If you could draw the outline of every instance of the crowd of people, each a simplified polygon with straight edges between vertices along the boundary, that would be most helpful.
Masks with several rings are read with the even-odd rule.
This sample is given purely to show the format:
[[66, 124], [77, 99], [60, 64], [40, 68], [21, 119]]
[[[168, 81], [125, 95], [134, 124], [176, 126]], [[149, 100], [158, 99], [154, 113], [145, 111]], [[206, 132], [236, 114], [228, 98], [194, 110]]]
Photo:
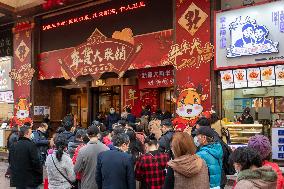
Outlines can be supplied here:
[[229, 139], [229, 132], [214, 112], [209, 119], [201, 116], [194, 127], [174, 125], [170, 114], [159, 111], [154, 114], [147, 107], [141, 112], [141, 117], [137, 118], [131, 113], [131, 109], [127, 108], [125, 113], [121, 115], [115, 112], [115, 108], [110, 108], [109, 115], [104, 119], [99, 115], [87, 129], [74, 126], [74, 118], [70, 115], [65, 116], [62, 122], [62, 127], [59, 127], [50, 140], [46, 134], [49, 126], [44, 122], [33, 132], [29, 124], [25, 124], [19, 128], [15, 127], [8, 143], [9, 151], [9, 166], [6, 175], [11, 177], [11, 186], [21, 189], [38, 189], [43, 182], [43, 169], [46, 168], [48, 189], [72, 189], [76, 188], [87, 189], [177, 189], [220, 189], [225, 187], [227, 182], [227, 175], [237, 174], [237, 179], [234, 188], [239, 189], [253, 188], [268, 189], [284, 189], [284, 180], [278, 165], [269, 161], [271, 153], [271, 145], [269, 139], [262, 135], [257, 135], [249, 139], [248, 147], [241, 147], [232, 152], [228, 145]]

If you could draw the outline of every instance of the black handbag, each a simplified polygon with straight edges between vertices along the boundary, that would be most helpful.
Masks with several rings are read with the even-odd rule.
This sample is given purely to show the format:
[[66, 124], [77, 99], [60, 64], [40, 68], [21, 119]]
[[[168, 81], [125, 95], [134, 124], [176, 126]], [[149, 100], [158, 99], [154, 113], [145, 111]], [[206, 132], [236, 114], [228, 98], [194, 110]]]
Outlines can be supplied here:
[[58, 172], [68, 181], [71, 186], [71, 189], [78, 189], [78, 182], [77, 181], [73, 182], [68, 179], [58, 168], [55, 163], [53, 159], [53, 158], [52, 154], [51, 156], [53, 163], [55, 166]]

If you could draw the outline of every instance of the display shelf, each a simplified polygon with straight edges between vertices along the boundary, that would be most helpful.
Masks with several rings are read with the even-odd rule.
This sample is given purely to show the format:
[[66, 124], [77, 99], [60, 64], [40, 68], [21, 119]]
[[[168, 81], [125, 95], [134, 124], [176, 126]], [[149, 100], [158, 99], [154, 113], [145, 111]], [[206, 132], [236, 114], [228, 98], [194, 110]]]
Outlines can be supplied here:
[[228, 124], [230, 125], [226, 125], [228, 129], [231, 134], [231, 143], [236, 144], [247, 144], [250, 137], [255, 135], [258, 134], [262, 134], [262, 130], [263, 126], [262, 124]]

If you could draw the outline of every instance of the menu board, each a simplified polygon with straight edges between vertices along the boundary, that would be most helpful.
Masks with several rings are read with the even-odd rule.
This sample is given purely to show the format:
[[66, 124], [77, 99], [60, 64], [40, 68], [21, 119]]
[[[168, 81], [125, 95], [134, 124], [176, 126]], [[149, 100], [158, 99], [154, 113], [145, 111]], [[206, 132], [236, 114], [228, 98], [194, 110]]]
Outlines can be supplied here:
[[275, 97], [275, 113], [283, 113], [284, 111], [284, 97]]
[[272, 128], [272, 159], [280, 160], [284, 160], [284, 128]]
[[261, 76], [262, 86], [274, 86], [275, 84], [275, 77], [274, 66], [270, 66], [266, 67], [262, 67], [260, 68], [261, 70]]
[[275, 67], [275, 71], [276, 81], [276, 85], [284, 85], [284, 65], [278, 65], [276, 66]]
[[261, 82], [260, 77], [261, 73], [260, 72], [260, 68], [248, 68], [247, 71], [247, 77], [248, 83], [248, 87], [257, 87], [261, 86]]
[[233, 71], [231, 70], [227, 70], [225, 71], [221, 71], [220, 73], [221, 75], [222, 89], [225, 89], [234, 88]]
[[243, 88], [247, 87], [247, 83], [246, 70], [244, 69], [236, 69], [238, 70], [233, 70], [234, 80], [235, 84], [235, 88]]

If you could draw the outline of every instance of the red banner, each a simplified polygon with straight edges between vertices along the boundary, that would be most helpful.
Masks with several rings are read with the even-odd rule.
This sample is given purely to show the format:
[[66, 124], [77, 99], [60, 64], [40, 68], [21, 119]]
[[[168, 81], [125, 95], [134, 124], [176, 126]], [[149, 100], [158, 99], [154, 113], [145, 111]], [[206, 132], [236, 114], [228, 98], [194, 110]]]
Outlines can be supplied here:
[[32, 41], [31, 34], [33, 26], [34, 25], [28, 22], [23, 22], [25, 23], [19, 23], [13, 28], [14, 36], [14, 45], [13, 43], [14, 51], [14, 65], [12, 70], [9, 75], [14, 81], [14, 95], [15, 103], [19, 98], [24, 98], [29, 99], [30, 97], [30, 86], [31, 82], [34, 72], [33, 68], [31, 68], [31, 61]]
[[123, 107], [130, 107], [132, 110], [132, 114], [136, 116], [136, 117], [140, 117], [142, 109], [142, 104], [140, 98], [140, 91], [137, 86], [123, 86]]
[[[142, 48], [141, 50], [134, 59], [130, 60], [131, 65], [128, 65], [128, 69], [137, 69], [151, 67], [164, 66], [164, 59], [166, 58], [171, 46], [173, 42], [173, 31], [171, 30], [164, 31], [138, 36], [133, 37], [134, 44], [142, 44]], [[74, 53], [74, 47], [70, 48], [64, 49], [54, 51], [41, 53], [39, 56], [39, 60], [38, 64], [39, 70], [39, 79], [42, 80], [46, 79], [61, 78], [63, 77], [69, 80], [68, 75], [71, 73], [67, 73], [63, 67], [58, 60], [62, 60]], [[65, 64], [71, 65], [73, 62], [66, 62]], [[103, 70], [109, 67], [99, 67]], [[74, 70], [75, 75], [78, 71]], [[91, 54], [92, 58], [95, 54]], [[112, 51], [116, 52], [114, 48]], [[92, 70], [96, 69], [97, 67], [93, 68]], [[79, 60], [83, 58], [79, 57]], [[71, 61], [70, 57], [68, 61]], [[76, 54], [72, 56], [75, 57]], [[105, 58], [104, 56], [100, 58]], [[87, 53], [87, 51], [84, 52]]]
[[194, 0], [190, 1], [181, 1], [176, 4], [176, 44], [172, 45], [171, 49], [169, 52], [167, 62], [174, 65], [176, 69], [176, 81], [179, 94], [176, 100], [177, 105], [176, 114], [184, 123], [190, 123], [192, 126], [198, 118], [206, 110], [211, 110], [210, 89], [210, 62], [213, 56], [213, 47], [210, 43], [210, 1], [203, 1]]
[[159, 93], [157, 89], [144, 89], [146, 90], [141, 90], [141, 98], [142, 104], [144, 107], [148, 105], [151, 107], [151, 111], [155, 113], [159, 106]]
[[138, 70], [138, 75], [139, 89], [152, 88], [166, 87], [170, 87], [174, 85], [174, 73], [173, 67], [168, 66], [166, 67], [158, 67], [146, 69], [142, 69]]

